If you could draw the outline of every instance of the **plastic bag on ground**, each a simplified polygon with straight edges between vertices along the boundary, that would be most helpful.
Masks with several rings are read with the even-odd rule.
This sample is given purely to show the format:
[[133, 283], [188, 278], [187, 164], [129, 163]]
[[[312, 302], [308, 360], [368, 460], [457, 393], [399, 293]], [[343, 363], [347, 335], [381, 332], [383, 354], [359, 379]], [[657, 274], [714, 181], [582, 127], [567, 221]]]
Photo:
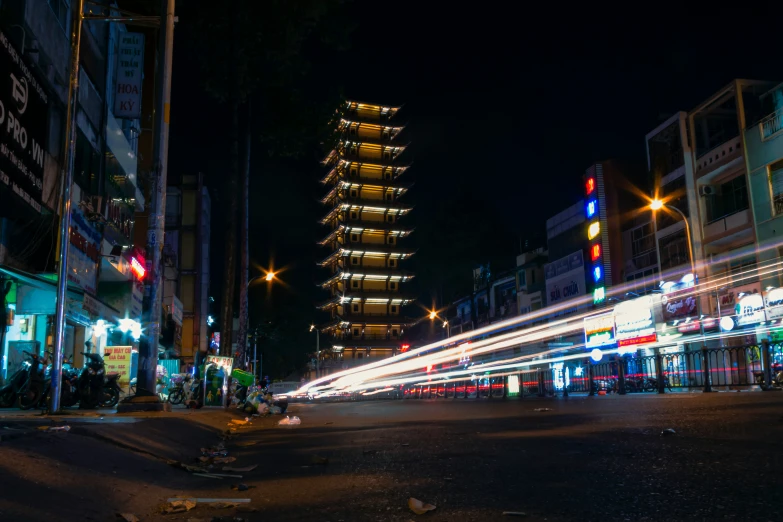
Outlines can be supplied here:
[[279, 426], [288, 426], [299, 425], [302, 423], [301, 422], [300, 418], [296, 416], [292, 417], [286, 416], [285, 418], [280, 420], [278, 423]]

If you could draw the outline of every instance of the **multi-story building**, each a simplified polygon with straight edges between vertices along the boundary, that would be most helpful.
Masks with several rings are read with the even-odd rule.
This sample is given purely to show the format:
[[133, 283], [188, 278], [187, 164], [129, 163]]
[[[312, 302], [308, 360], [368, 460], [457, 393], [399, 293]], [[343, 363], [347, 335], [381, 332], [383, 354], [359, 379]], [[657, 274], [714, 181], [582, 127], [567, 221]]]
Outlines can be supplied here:
[[[134, 332], [139, 334], [145, 258], [143, 251], [133, 247], [134, 213], [145, 206], [138, 165], [141, 111], [138, 102], [153, 92], [153, 88], [142, 89], [144, 65], [154, 65], [155, 51], [143, 47], [144, 34], [130, 31], [124, 24], [84, 21], [82, 35], [78, 97], [76, 101], [76, 135], [73, 186], [71, 190], [71, 226], [68, 266], [69, 299], [66, 315], [64, 355], [79, 365], [85, 341], [102, 353], [106, 345], [134, 343]], [[2, 225], [0, 237], [0, 273], [11, 285], [2, 314], [11, 324], [6, 339], [0, 338], [4, 372], [20, 362], [19, 351], [25, 342], [27, 351], [52, 347], [56, 286], [55, 259], [62, 195], [60, 191], [68, 100], [72, 22], [71, 2], [63, 1], [30, 0], [0, 3], [0, 72], [6, 80], [1, 95], [6, 118], [13, 117], [18, 129], [24, 129], [24, 140], [17, 140], [3, 124], [0, 199]], [[90, 6], [92, 14], [109, 14], [108, 9]], [[154, 73], [145, 76], [145, 81], [154, 82]]]
[[413, 322], [403, 316], [403, 307], [414, 300], [412, 296], [405, 294], [403, 286], [414, 275], [403, 270], [401, 264], [415, 252], [402, 241], [412, 232], [402, 220], [412, 209], [399, 201], [411, 186], [401, 179], [409, 166], [399, 159], [406, 146], [397, 139], [403, 127], [393, 121], [400, 107], [348, 101], [342, 109], [337, 145], [322, 162], [329, 169], [321, 183], [331, 188], [321, 201], [329, 210], [321, 221], [330, 231], [319, 243], [330, 249], [330, 254], [318, 263], [331, 271], [331, 277], [321, 284], [332, 296], [318, 307], [330, 313], [331, 321], [320, 329], [331, 342], [331, 357], [358, 364], [368, 358], [382, 358], [394, 355], [400, 348], [402, 335]]
[[[783, 84], [779, 84], [760, 96], [761, 110], [757, 119], [746, 119], [747, 124], [743, 130], [743, 139], [745, 147], [745, 164], [749, 177], [750, 199], [756, 235], [758, 261], [761, 266], [765, 266], [783, 257], [783, 248], [779, 239], [783, 234]], [[763, 273], [760, 282], [768, 312], [768, 320], [778, 319], [780, 315], [780, 288], [782, 283], [779, 272]], [[780, 332], [775, 332], [776, 341], [780, 339]], [[770, 316], [772, 309], [777, 310]]]
[[524, 315], [539, 310], [546, 306], [545, 283], [545, 274], [544, 267], [548, 260], [548, 251], [544, 248], [539, 248], [520, 254], [517, 258], [516, 283], [517, 287], [517, 299], [518, 315]]
[[[748, 278], [745, 272], [756, 265], [756, 229], [748, 187], [748, 169], [745, 156], [746, 140], [751, 134], [742, 132], [750, 122], [757, 122], [764, 114], [761, 99], [774, 85], [768, 82], [748, 80], [734, 80], [688, 114], [689, 141], [692, 145], [690, 166], [692, 170], [685, 180], [688, 192], [692, 197], [688, 199], [689, 214], [696, 225], [692, 227], [694, 255], [704, 269], [699, 275], [721, 280], [722, 287], [716, 297], [709, 299], [709, 309], [716, 315], [733, 314], [741, 293], [761, 293], [759, 279]], [[752, 169], [762, 165], [754, 163]]]
[[168, 322], [164, 337], [173, 336], [173, 350], [183, 363], [195, 363], [199, 352], [205, 354], [208, 347], [207, 330], [209, 278], [209, 253], [211, 206], [209, 192], [203, 182], [203, 173], [192, 175], [173, 176], [167, 191], [164, 260], [166, 267], [163, 298]]

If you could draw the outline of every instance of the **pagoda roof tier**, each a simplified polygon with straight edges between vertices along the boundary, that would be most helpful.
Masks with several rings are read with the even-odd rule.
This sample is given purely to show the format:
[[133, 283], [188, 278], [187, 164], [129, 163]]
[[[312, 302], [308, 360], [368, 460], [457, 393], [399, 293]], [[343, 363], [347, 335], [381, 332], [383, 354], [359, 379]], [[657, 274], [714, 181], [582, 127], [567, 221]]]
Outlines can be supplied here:
[[401, 216], [406, 214], [412, 210], [412, 207], [397, 205], [384, 205], [385, 201], [381, 200], [366, 200], [358, 199], [347, 201], [338, 198], [334, 206], [320, 221], [321, 224], [326, 224], [333, 220], [342, 212], [346, 212], [352, 210], [360, 210], [371, 213]]
[[345, 269], [339, 269], [337, 273], [325, 281], [319, 284], [322, 288], [326, 288], [342, 280], [350, 280], [352, 279], [384, 281], [383, 280], [406, 282], [414, 277], [413, 273], [394, 270], [393, 269], [381, 270], [374, 268], [364, 270], [360, 267], [353, 267], [349, 270]]
[[342, 152], [336, 149], [333, 149], [327, 154], [325, 158], [321, 161], [322, 165], [330, 165], [342, 160], [346, 162], [362, 164], [374, 164], [380, 167], [398, 167], [403, 165], [403, 162], [398, 161], [399, 153], [390, 159], [372, 158], [364, 158], [357, 154], [355, 155]]
[[389, 114], [390, 117], [397, 113], [400, 109], [401, 105], [378, 104], [365, 102], [354, 100], [348, 100], [346, 103], [346, 110], [352, 111], [359, 110], [363, 110], [376, 111], [380, 114]]
[[382, 135], [384, 130], [388, 130], [389, 140], [394, 140], [404, 129], [407, 125], [396, 122], [395, 123], [380, 121], [366, 117], [354, 113], [352, 114], [343, 114], [338, 125], [338, 132], [344, 132], [352, 126], [356, 126], [357, 129], [367, 129], [371, 131], [376, 131]]
[[336, 183], [332, 189], [321, 199], [321, 204], [328, 204], [338, 197], [339, 191], [341, 189], [345, 189], [365, 187], [377, 187], [384, 190], [393, 189], [397, 196], [400, 196], [405, 193], [410, 185], [396, 184], [391, 183], [383, 184], [383, 180], [373, 180], [378, 182], [376, 183], [361, 183], [354, 179], [350, 181], [346, 180]]
[[[343, 158], [350, 159], [354, 161], [362, 161], [362, 152], [367, 150], [374, 151], [380, 151], [393, 150], [393, 158], [383, 160], [385, 165], [389, 164], [394, 165], [400, 155], [408, 145], [399, 145], [395, 143], [390, 143], [355, 140], [343, 140], [338, 147], [329, 151], [325, 158], [321, 160], [321, 165], [328, 165], [336, 160], [334, 158]], [[356, 154], [351, 154], [346, 152], [345, 148], [353, 143], [359, 145], [356, 149]]]
[[370, 304], [387, 304], [403, 306], [412, 303], [417, 298], [410, 294], [403, 294], [386, 291], [372, 291], [358, 292], [352, 291], [340, 295], [334, 296], [328, 300], [319, 304], [318, 308], [324, 310], [329, 310], [343, 304], [350, 304], [356, 302], [362, 302]]
[[413, 232], [413, 229], [401, 229], [391, 224], [379, 223], [375, 224], [351, 222], [341, 222], [336, 228], [331, 231], [328, 235], [317, 243], [324, 246], [332, 241], [342, 233], [354, 233], [363, 232], [384, 233], [388, 232], [391, 235], [402, 238]]
[[400, 149], [400, 153], [409, 146], [409, 143], [398, 143], [388, 140], [365, 138], [357, 136], [343, 136], [340, 140], [340, 144], [343, 146], [348, 146], [355, 144], [358, 146], [368, 146], [375, 149], [382, 148], [389, 148]]
[[[327, 184], [333, 182], [340, 177], [340, 167], [344, 168], [355, 163], [360, 167], [365, 166], [374, 167], [378, 169], [383, 169], [384, 167], [393, 169], [395, 173], [395, 179], [401, 175], [410, 165], [386, 165], [377, 163], [369, 162], [354, 161], [346, 159], [342, 159], [331, 169], [330, 169], [321, 181], [322, 184]], [[350, 179], [363, 179], [361, 178], [347, 178]]]
[[327, 257], [317, 264], [321, 266], [326, 266], [342, 257], [348, 257], [352, 255], [372, 257], [388, 257], [392, 259], [405, 259], [415, 254], [413, 252], [390, 246], [382, 245], [362, 245], [360, 244], [352, 247], [345, 246], [333, 252]]
[[349, 328], [354, 324], [376, 324], [399, 325], [402, 327], [408, 327], [416, 324], [417, 320], [406, 316], [379, 314], [375, 315], [371, 314], [357, 315], [343, 314], [345, 315], [336, 314], [336, 318], [329, 322], [319, 327], [319, 329], [322, 333], [332, 331], [339, 328]]

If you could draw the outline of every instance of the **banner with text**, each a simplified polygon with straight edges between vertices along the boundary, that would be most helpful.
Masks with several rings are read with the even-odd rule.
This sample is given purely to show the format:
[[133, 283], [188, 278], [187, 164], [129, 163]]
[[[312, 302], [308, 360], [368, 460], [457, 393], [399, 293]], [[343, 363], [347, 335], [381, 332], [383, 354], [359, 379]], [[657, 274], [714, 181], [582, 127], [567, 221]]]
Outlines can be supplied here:
[[131, 370], [132, 346], [106, 346], [104, 349], [104, 359], [106, 367], [106, 373], [116, 373], [120, 374], [119, 383], [122, 388], [129, 387]]
[[0, 75], [2, 83], [0, 87], [0, 183], [8, 187], [18, 196], [38, 212], [41, 212], [45, 149], [48, 118], [48, 97], [45, 90], [8, 39], [4, 33], [0, 32]]
[[117, 58], [117, 73], [115, 85], [115, 94], [114, 115], [119, 118], [136, 119], [141, 118], [141, 104], [144, 46], [144, 35], [140, 33], [120, 33]]

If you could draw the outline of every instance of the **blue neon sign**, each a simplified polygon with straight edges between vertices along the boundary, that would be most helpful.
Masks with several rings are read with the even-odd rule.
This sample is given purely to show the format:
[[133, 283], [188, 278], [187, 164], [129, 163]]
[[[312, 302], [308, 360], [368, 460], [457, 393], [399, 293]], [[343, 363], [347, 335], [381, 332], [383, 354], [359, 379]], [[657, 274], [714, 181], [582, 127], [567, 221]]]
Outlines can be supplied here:
[[597, 212], [598, 208], [597, 200], [592, 200], [587, 203], [586, 208], [586, 212], [588, 220], [589, 219], [593, 217]]
[[602, 270], [600, 266], [595, 266], [593, 269], [593, 274], [594, 280], [595, 282], [599, 282], [601, 280], [602, 276]]

